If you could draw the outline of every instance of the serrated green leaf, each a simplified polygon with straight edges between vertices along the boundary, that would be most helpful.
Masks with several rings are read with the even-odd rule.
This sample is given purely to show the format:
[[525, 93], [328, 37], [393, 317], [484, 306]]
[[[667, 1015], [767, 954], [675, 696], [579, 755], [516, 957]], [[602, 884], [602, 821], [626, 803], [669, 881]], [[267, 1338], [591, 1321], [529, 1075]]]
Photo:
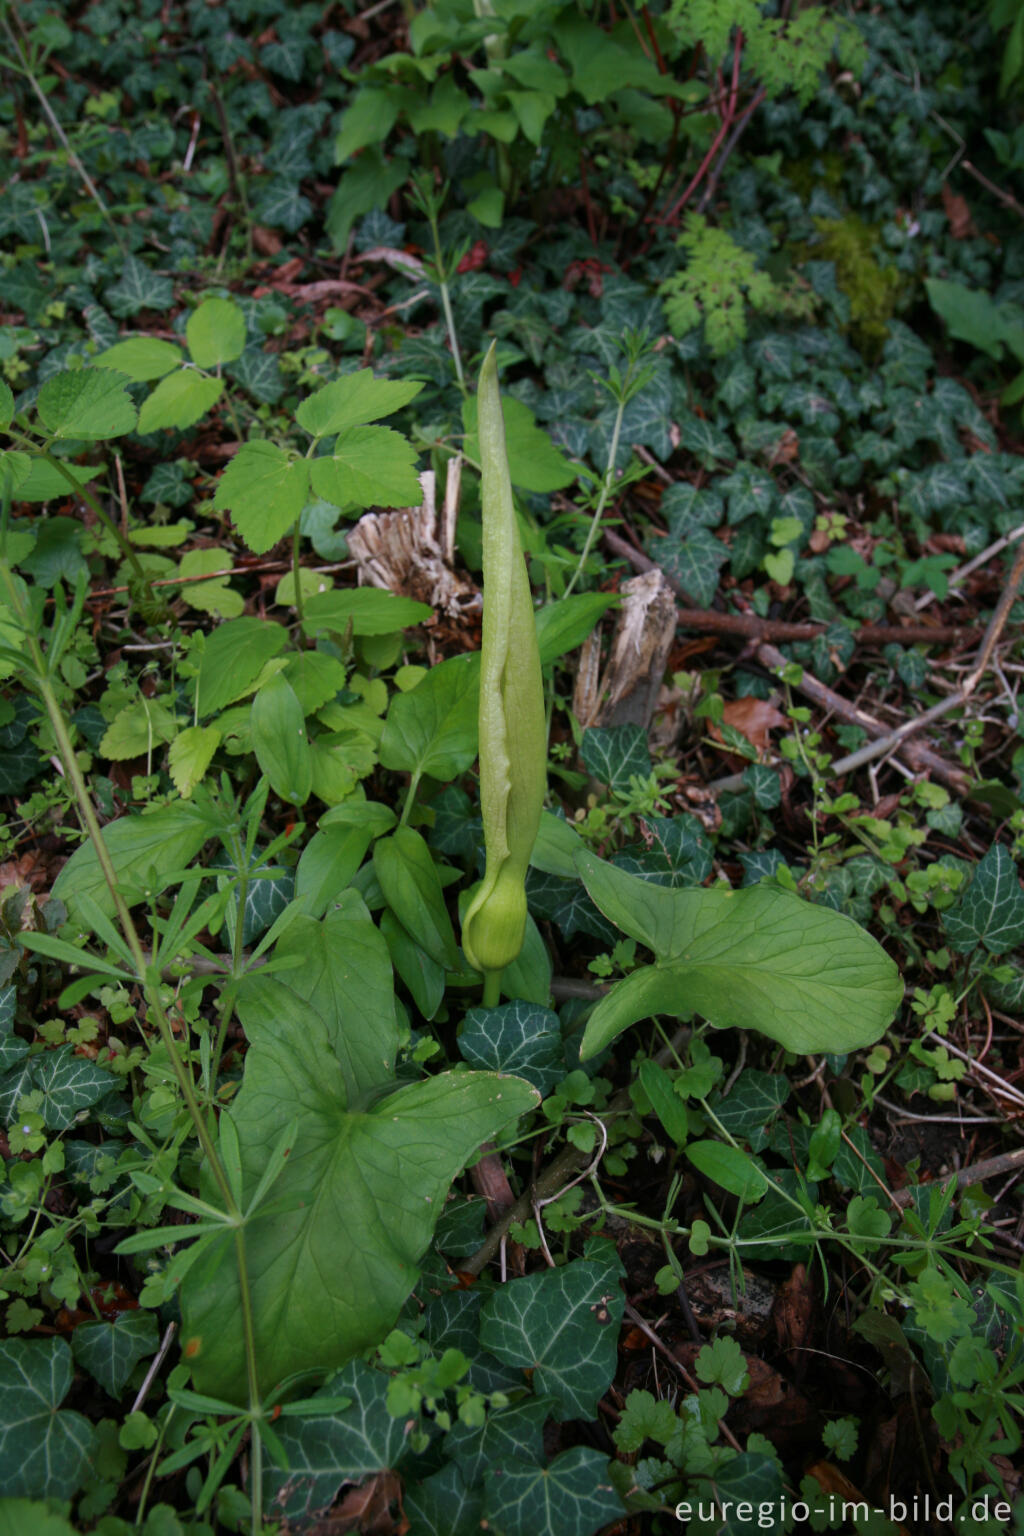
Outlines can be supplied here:
[[160, 378], [181, 364], [184, 358], [180, 348], [169, 342], [154, 337], [140, 336], [119, 342], [98, 355], [93, 362], [95, 367], [116, 370], [136, 382], [150, 382]]
[[126, 376], [103, 368], [88, 368], [54, 375], [43, 384], [37, 400], [37, 409], [41, 422], [55, 439], [93, 441], [109, 439], [133, 431], [136, 425], [136, 409], [126, 390]]
[[292, 529], [309, 496], [309, 463], [264, 440], [255, 440], [243, 444], [219, 481], [213, 503], [217, 509], [230, 511], [241, 536], [254, 553], [265, 553]]
[[233, 301], [221, 298], [207, 298], [190, 316], [186, 325], [186, 339], [192, 360], [199, 368], [210, 369], [239, 358], [245, 348], [246, 336], [246, 325], [243, 312]]
[[15, 404], [13, 392], [5, 380], [0, 380], [0, 430], [7, 430], [13, 420]]
[[619, 1283], [624, 1272], [613, 1249], [602, 1243], [595, 1258], [575, 1259], [565, 1266], [510, 1281], [485, 1302], [481, 1317], [480, 1344], [505, 1363], [532, 1371], [535, 1392], [554, 1399], [553, 1416], [561, 1421], [574, 1418], [592, 1419], [598, 1402], [615, 1374], [618, 1330], [625, 1302]]
[[193, 425], [216, 403], [224, 389], [224, 380], [205, 377], [190, 365], [185, 365], [164, 377], [143, 403], [139, 415], [139, 432], [144, 433], [167, 429], [184, 430]]
[[417, 451], [405, 437], [388, 428], [361, 426], [349, 429], [338, 438], [331, 453], [309, 461], [310, 480], [315, 493], [323, 499], [339, 506], [352, 505], [365, 508], [376, 505], [388, 507], [419, 506], [422, 500], [422, 490], [415, 469]]
[[396, 411], [411, 401], [424, 387], [419, 381], [394, 381], [374, 377], [371, 369], [362, 369], [337, 379], [300, 403], [295, 413], [298, 424], [316, 439], [346, 432], [351, 428], [373, 422]]
[[221, 738], [221, 732], [214, 726], [191, 726], [179, 733], [171, 743], [168, 755], [168, 768], [175, 786], [182, 797], [187, 800], [204, 777]]

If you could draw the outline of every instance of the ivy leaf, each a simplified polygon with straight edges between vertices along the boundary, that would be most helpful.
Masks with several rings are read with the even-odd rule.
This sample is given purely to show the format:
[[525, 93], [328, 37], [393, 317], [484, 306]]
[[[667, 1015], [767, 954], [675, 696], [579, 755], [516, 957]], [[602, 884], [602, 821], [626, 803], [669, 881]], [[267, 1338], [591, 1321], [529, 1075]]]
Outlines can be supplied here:
[[473, 1066], [511, 1073], [526, 1079], [544, 1096], [549, 1095], [565, 1073], [560, 1020], [551, 1009], [517, 999], [494, 1008], [475, 1007], [468, 1012], [457, 1042], [461, 1056]]
[[555, 921], [566, 940], [578, 932], [587, 934], [608, 945], [614, 944], [618, 936], [614, 926], [599, 912], [580, 881], [562, 877], [531, 868], [527, 877], [527, 895], [530, 908], [534, 915]]
[[208, 298], [190, 315], [186, 327], [186, 338], [192, 360], [199, 368], [210, 369], [239, 358], [244, 350], [246, 338], [246, 326], [244, 314], [237, 304], [230, 300], [221, 298]]
[[411, 401], [423, 388], [422, 383], [414, 381], [392, 381], [374, 377], [371, 369], [362, 369], [346, 375], [321, 389], [301, 403], [296, 410], [296, 420], [303, 429], [316, 439], [345, 432], [350, 428], [373, 422], [398, 410]]
[[309, 199], [303, 195], [297, 183], [280, 176], [273, 176], [260, 190], [254, 211], [261, 222], [273, 228], [281, 228], [293, 235], [308, 222], [313, 213], [313, 206]]
[[78, 1115], [100, 1101], [118, 1084], [118, 1080], [107, 1070], [87, 1058], [76, 1055], [74, 1047], [67, 1043], [34, 1059], [34, 1086], [43, 1092], [44, 1099], [40, 1112], [48, 1129], [64, 1132], [74, 1124]]
[[174, 295], [172, 281], [153, 272], [137, 257], [129, 255], [125, 259], [120, 279], [117, 283], [107, 288], [105, 296], [111, 310], [119, 319], [133, 316], [141, 310], [165, 311], [171, 307]]
[[123, 1313], [110, 1322], [85, 1323], [77, 1327], [72, 1334], [72, 1350], [76, 1363], [89, 1372], [109, 1396], [119, 1399], [136, 1365], [156, 1352], [159, 1340], [156, 1319], [150, 1312], [138, 1311]]
[[189, 365], [184, 365], [179, 369], [167, 375], [144, 401], [139, 414], [139, 430], [142, 434], [165, 429], [184, 430], [193, 425], [216, 403], [224, 389], [224, 380], [206, 377]]
[[614, 861], [617, 866], [658, 884], [673, 887], [698, 886], [711, 874], [713, 860], [713, 849], [700, 821], [689, 813], [682, 813], [672, 818], [648, 816], [643, 821], [648, 833], [644, 845], [631, 845], [615, 856]]
[[980, 943], [994, 955], [1006, 953], [1024, 943], [1024, 896], [1013, 858], [1001, 844], [994, 844], [979, 863], [970, 884], [956, 905], [942, 916], [948, 941], [959, 953], [969, 952]]
[[515, 1461], [490, 1470], [485, 1479], [484, 1510], [489, 1527], [508, 1536], [587, 1536], [624, 1516], [624, 1505], [608, 1478], [608, 1459], [603, 1453], [588, 1447], [577, 1446], [556, 1456], [547, 1467]]
[[96, 1445], [96, 1431], [86, 1418], [77, 1412], [59, 1411], [59, 1405], [70, 1389], [73, 1375], [70, 1348], [62, 1338], [39, 1340], [8, 1339], [0, 1342], [0, 1483], [6, 1497], [71, 1499], [86, 1478]]
[[481, 1313], [480, 1344], [504, 1363], [532, 1371], [534, 1392], [554, 1399], [553, 1416], [561, 1422], [572, 1418], [593, 1419], [599, 1399], [614, 1376], [617, 1358], [617, 1337], [625, 1300], [619, 1283], [624, 1271], [611, 1245], [600, 1241], [591, 1250], [597, 1257], [574, 1260], [564, 1267], [512, 1280], [486, 1301]]
[[713, 469], [718, 462], [735, 460], [736, 451], [730, 437], [706, 419], [690, 414], [680, 424], [680, 444], [693, 453], [706, 468]]
[[[37, 401], [38, 414], [48, 432], [59, 441], [68, 439], [94, 441], [112, 438], [133, 431], [136, 425], [135, 407], [126, 391], [126, 376], [108, 369], [87, 368], [71, 372], [61, 372], [48, 379], [40, 390]], [[66, 482], [62, 482], [62, 494], [66, 494]]]
[[221, 477], [214, 498], [214, 506], [220, 510], [229, 510], [242, 537], [253, 553], [265, 553], [292, 529], [309, 496], [309, 463], [269, 442], [255, 439], [243, 444]]
[[[460, 1422], [453, 1426], [445, 1441], [445, 1453], [453, 1456], [469, 1486], [474, 1487], [480, 1483], [488, 1469], [513, 1461], [541, 1463], [544, 1456], [543, 1426], [550, 1413], [551, 1404], [549, 1400], [532, 1395], [503, 1410], [488, 1414], [482, 1428], [472, 1428]], [[475, 1334], [467, 1342], [471, 1349], [476, 1342]]]
[[284, 392], [284, 383], [277, 354], [267, 352], [256, 346], [247, 348], [235, 362], [228, 367], [228, 372], [238, 385], [260, 403], [275, 404]]
[[735, 1138], [746, 1141], [753, 1152], [761, 1151], [768, 1141], [767, 1128], [789, 1095], [789, 1082], [785, 1076], [747, 1069], [740, 1075], [726, 1098], [719, 1101], [715, 1106], [716, 1117], [725, 1130]]
[[697, 527], [688, 532], [679, 544], [659, 548], [660, 562], [667, 574], [675, 580], [697, 607], [709, 608], [718, 590], [720, 569], [730, 560], [729, 549], [706, 528]]
[[[266, 1468], [264, 1486], [266, 1500], [290, 1521], [301, 1524], [315, 1512], [331, 1506], [342, 1483], [358, 1483], [396, 1465], [405, 1448], [405, 1424], [401, 1417], [392, 1416], [387, 1410], [388, 1375], [355, 1359], [338, 1372], [312, 1397], [325, 1399], [325, 1412], [296, 1419], [282, 1418], [275, 1427], [288, 1458], [288, 1471]], [[328, 1408], [326, 1403], [339, 1398], [351, 1398], [350, 1407], [342, 1409]]]
[[0, 987], [0, 1072], [5, 1072], [25, 1057], [29, 1049], [28, 1044], [13, 1033], [13, 1028], [15, 1016], [16, 990], [13, 986]]
[[584, 732], [580, 755], [589, 772], [612, 790], [625, 793], [629, 790], [631, 777], [638, 776], [645, 778], [652, 772], [652, 766], [645, 732], [638, 725], [623, 725], [612, 727], [591, 727]]
[[403, 1497], [403, 1510], [416, 1536], [476, 1536], [487, 1524], [483, 1516], [483, 1490], [468, 1487], [458, 1466], [451, 1462], [437, 1472], [407, 1488]]
[[352, 505], [363, 508], [378, 505], [388, 507], [417, 506], [422, 502], [422, 491], [415, 469], [417, 451], [405, 437], [390, 429], [372, 426], [352, 427], [338, 438], [331, 453], [310, 461], [309, 468], [313, 491], [324, 500], [339, 506]]

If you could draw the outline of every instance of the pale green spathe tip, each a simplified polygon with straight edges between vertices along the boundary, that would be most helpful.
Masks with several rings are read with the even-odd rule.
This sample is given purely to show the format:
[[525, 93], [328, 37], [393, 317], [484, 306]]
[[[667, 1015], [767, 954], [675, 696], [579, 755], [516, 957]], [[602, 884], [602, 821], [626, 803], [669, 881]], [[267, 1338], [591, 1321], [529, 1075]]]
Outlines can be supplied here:
[[470, 964], [480, 971], [498, 971], [513, 963], [522, 948], [526, 921], [525, 877], [539, 825], [546, 785], [546, 726], [543, 687], [531, 592], [516, 520], [507, 455], [495, 349], [493, 342], [481, 369], [478, 390], [478, 422], [482, 479], [483, 565], [483, 620], [479, 716], [480, 796], [486, 855], [485, 876], [462, 922], [463, 947]]

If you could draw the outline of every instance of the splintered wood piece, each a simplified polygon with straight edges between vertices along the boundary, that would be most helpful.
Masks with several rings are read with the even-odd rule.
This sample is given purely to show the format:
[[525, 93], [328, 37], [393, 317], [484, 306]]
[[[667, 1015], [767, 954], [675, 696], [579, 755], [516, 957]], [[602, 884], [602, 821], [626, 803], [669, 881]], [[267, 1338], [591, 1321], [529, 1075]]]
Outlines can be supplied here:
[[480, 593], [469, 577], [454, 570], [454, 528], [457, 515], [461, 462], [449, 471], [444, 505], [439, 523], [435, 475], [429, 470], [419, 476], [424, 495], [420, 506], [364, 515], [350, 533], [347, 541], [361, 581], [423, 602], [452, 617], [480, 611]]
[[581, 726], [636, 724], [648, 731], [654, 716], [668, 658], [675, 638], [676, 608], [674, 597], [660, 569], [655, 568], [621, 584], [622, 602], [617, 612], [609, 659], [599, 683], [600, 631], [594, 631], [582, 647], [574, 692], [573, 711]]

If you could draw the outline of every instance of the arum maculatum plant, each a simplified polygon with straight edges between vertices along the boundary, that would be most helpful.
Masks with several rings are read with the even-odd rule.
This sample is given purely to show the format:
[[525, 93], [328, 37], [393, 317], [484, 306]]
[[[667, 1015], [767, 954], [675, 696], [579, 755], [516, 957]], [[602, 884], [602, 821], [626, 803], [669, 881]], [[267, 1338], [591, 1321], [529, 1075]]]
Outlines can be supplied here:
[[484, 593], [479, 712], [480, 799], [486, 854], [485, 875], [465, 914], [462, 931], [463, 949], [471, 965], [484, 974], [484, 1004], [498, 1003], [501, 972], [515, 961], [523, 947], [527, 914], [525, 879], [540, 823], [546, 786], [547, 735], [542, 675], [531, 590], [516, 520], [497, 373], [496, 346], [493, 342], [482, 366], [478, 388], [478, 419], [482, 480], [483, 564]]

